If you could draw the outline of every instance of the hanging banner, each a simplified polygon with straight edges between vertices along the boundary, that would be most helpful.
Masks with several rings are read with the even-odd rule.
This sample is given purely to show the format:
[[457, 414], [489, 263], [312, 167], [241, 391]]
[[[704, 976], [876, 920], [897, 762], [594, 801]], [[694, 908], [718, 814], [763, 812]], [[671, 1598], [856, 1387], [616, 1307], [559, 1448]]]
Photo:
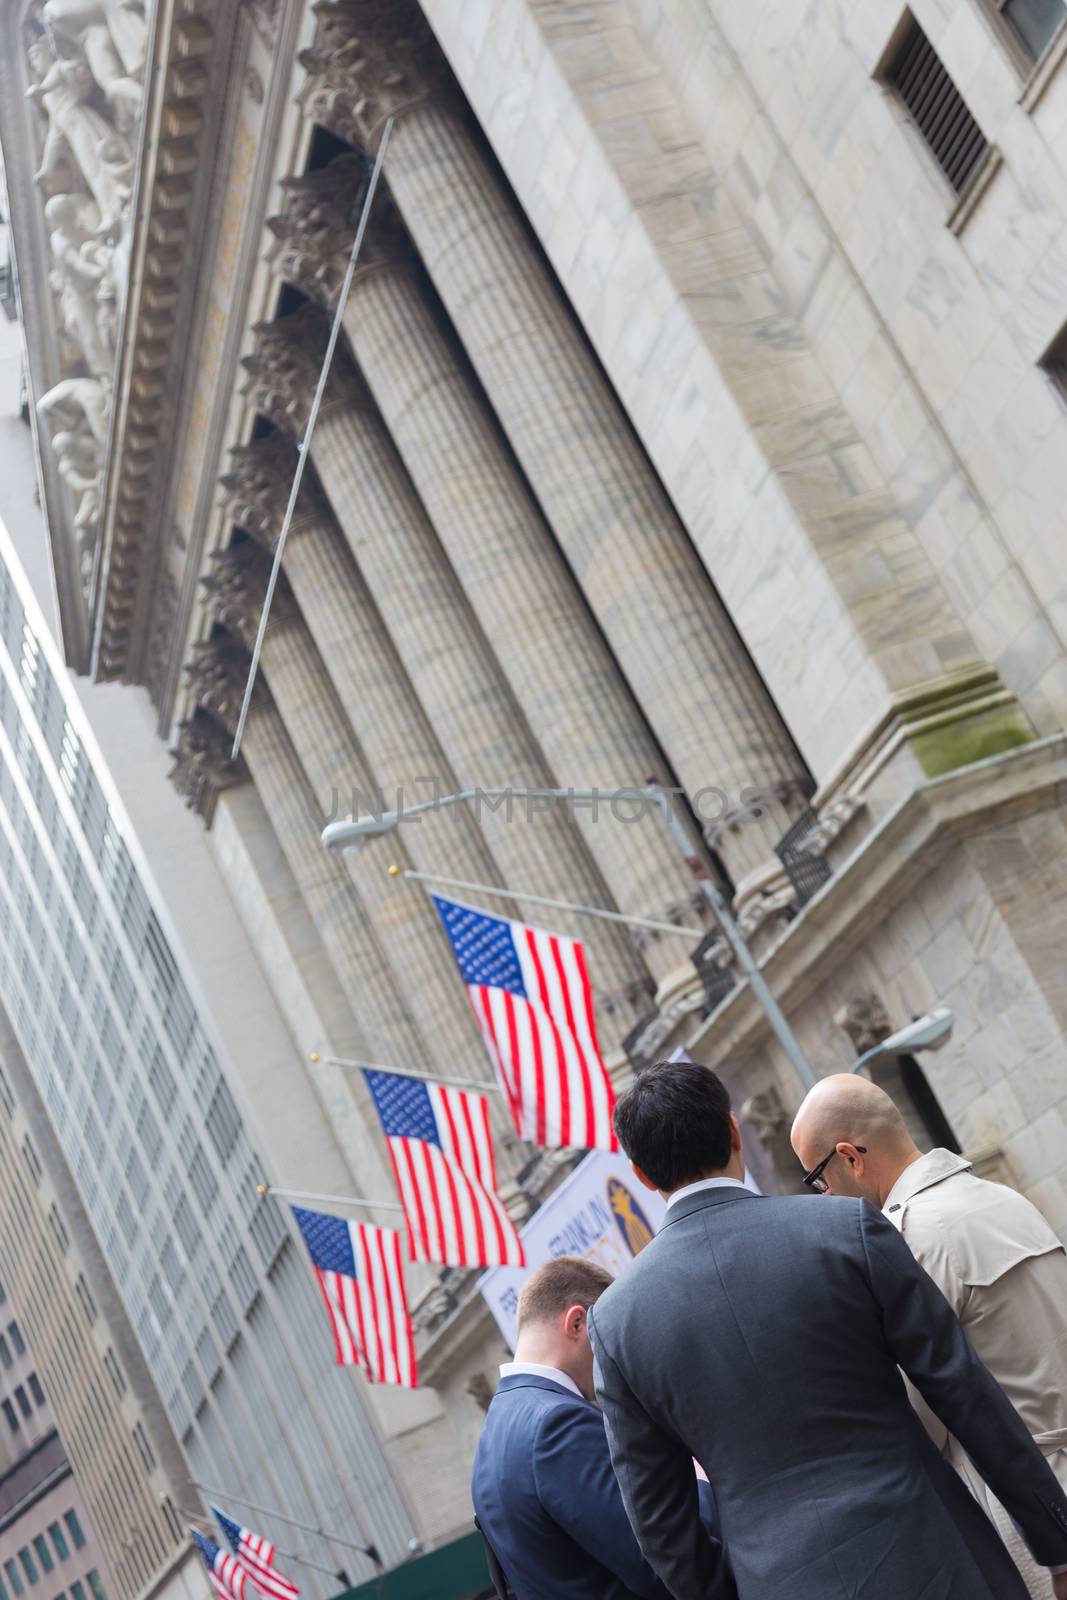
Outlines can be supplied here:
[[520, 1231], [527, 1263], [526, 1269], [503, 1267], [491, 1269], [479, 1279], [479, 1287], [510, 1349], [514, 1349], [516, 1338], [516, 1315], [519, 1290], [533, 1268], [562, 1255], [579, 1255], [597, 1262], [617, 1277], [653, 1237], [667, 1210], [660, 1196], [638, 1184], [624, 1155], [592, 1150]]

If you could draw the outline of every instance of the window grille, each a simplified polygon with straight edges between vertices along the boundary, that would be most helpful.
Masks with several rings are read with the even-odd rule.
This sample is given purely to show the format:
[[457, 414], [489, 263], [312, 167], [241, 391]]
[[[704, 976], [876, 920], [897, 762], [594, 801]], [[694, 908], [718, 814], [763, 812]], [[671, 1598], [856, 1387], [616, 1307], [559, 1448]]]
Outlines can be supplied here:
[[957, 195], [961, 194], [989, 148], [986, 139], [925, 33], [913, 18], [909, 16], [903, 36], [885, 72], [885, 79], [904, 104], [941, 170]]
[[69, 1239], [61, 1217], [54, 1202], [50, 1207], [48, 1215], [50, 1225], [60, 1250], [65, 1254], [69, 1246]]

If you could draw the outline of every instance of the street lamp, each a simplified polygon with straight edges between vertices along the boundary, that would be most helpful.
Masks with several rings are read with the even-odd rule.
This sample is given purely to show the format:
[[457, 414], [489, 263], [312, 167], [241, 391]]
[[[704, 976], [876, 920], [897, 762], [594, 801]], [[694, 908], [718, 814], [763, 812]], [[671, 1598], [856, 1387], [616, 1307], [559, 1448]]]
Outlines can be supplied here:
[[921, 1017], [889, 1036], [861, 1055], [850, 1069], [852, 1073], [857, 1072], [874, 1059], [889, 1055], [912, 1054], [927, 1050], [939, 1050], [947, 1043], [952, 1031], [955, 1019], [952, 1010], [946, 1007], [940, 1007]]
[[389, 811], [359, 819], [332, 822], [322, 830], [322, 843], [328, 851], [341, 852], [365, 839], [393, 832], [405, 817], [474, 799], [547, 799], [596, 803], [606, 798], [648, 799], [657, 805], [702, 894], [708, 902], [717, 925], [730, 946], [772, 1030], [806, 1090], [814, 1085], [816, 1079], [799, 1043], [770, 990], [757, 963], [742, 936], [717, 885], [705, 872], [682, 817], [677, 814], [669, 792], [654, 783], [644, 787], [615, 792], [608, 797], [603, 790], [565, 788], [471, 789], [417, 804], [402, 812]]

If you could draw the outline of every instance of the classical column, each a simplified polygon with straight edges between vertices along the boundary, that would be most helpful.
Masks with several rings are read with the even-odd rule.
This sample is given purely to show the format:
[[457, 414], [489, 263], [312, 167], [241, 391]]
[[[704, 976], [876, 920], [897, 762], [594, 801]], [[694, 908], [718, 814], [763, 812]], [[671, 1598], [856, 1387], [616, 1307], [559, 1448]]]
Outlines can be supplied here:
[[[393, 984], [418, 1022], [426, 1060], [444, 1074], [492, 1078], [492, 1069], [445, 933], [429, 900], [419, 885], [389, 875], [390, 864], [411, 865], [403, 834], [368, 840], [359, 851], [347, 853], [343, 859], [394, 979]], [[278, 584], [259, 665], [301, 765], [322, 809], [333, 794], [375, 795], [380, 785], [356, 739], [287, 585]], [[265, 592], [269, 563], [254, 541], [246, 540], [218, 557], [209, 585], [218, 619], [249, 647], [254, 639]], [[418, 1064], [409, 1058], [397, 1065]]]
[[[344, 0], [319, 8], [321, 49], [304, 53], [310, 76], [303, 98], [306, 113], [355, 143], [376, 142], [384, 115], [398, 114], [389, 150], [389, 186], [485, 390], [583, 591], [660, 743], [689, 792], [718, 787], [729, 796], [730, 812], [711, 827], [718, 850], [738, 881], [765, 860], [797, 811], [809, 784], [806, 769], [655, 473], [525, 225], [478, 143], [432, 36], [416, 6], [389, 0]], [[753, 788], [769, 797], [756, 815], [740, 796]]]
[[[319, 835], [323, 819], [271, 697], [258, 685], [242, 743], [242, 756], [344, 994], [361, 1026], [370, 1058], [387, 1062], [418, 1059], [426, 1048], [389, 972], [366, 914], [342, 864], [322, 850]], [[213, 805], [215, 793], [228, 782], [228, 756], [247, 673], [247, 653], [224, 640], [201, 646], [193, 658], [189, 677], [203, 712], [183, 727], [174, 776], [175, 784], [198, 811]], [[375, 1127], [375, 1113], [360, 1073], [350, 1074], [349, 1092], [361, 1114], [358, 1122], [346, 1116], [338, 1127], [361, 1187], [389, 1196], [391, 1187], [378, 1144], [358, 1131]]]
[[[612, 791], [667, 779], [660, 753], [484, 403], [429, 307], [409, 255], [398, 257], [375, 230], [363, 244], [370, 267], [360, 270], [345, 316], [345, 327], [382, 414], [494, 654], [560, 785]], [[619, 906], [646, 912], [683, 891], [684, 868], [655, 815], [632, 827], [605, 816], [582, 818], [587, 842]], [[282, 251], [276, 264], [286, 272], [288, 255]]]
[[[507, 686], [476, 618], [374, 407], [342, 352], [338, 354], [312, 445], [313, 462], [365, 582], [461, 788], [552, 787], [557, 781]], [[549, 807], [530, 821], [517, 801], [512, 814], [482, 806], [479, 821], [503, 881], [521, 897], [521, 890], [606, 907], [612, 900], [564, 807]], [[253, 404], [280, 427], [301, 434], [327, 331], [321, 314], [311, 309], [257, 330], [256, 355], [247, 359]], [[610, 1016], [602, 1025], [607, 1049], [647, 1007], [648, 974], [626, 935], [585, 920], [569, 927], [590, 945], [590, 961], [599, 995], [614, 995]], [[663, 941], [645, 944], [646, 966], [660, 979], [679, 968], [679, 952]], [[628, 909], [646, 910], [674, 894], [682, 900], [675, 862], [650, 901]], [[600, 831], [625, 827], [605, 811], [598, 823]]]

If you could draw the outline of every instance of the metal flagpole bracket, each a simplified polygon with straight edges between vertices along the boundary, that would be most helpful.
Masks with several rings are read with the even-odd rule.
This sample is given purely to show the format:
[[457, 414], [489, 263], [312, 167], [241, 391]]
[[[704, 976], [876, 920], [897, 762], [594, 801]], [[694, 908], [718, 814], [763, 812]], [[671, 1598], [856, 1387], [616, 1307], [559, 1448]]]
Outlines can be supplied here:
[[525, 892], [520, 889], [506, 889], [391, 865], [388, 869], [389, 875], [428, 884], [433, 884], [499, 899], [515, 900], [592, 918], [682, 937], [691, 945], [697, 936], [693, 929], [674, 924], [559, 900]]
[[346, 1206], [356, 1208], [379, 1209], [403, 1213], [403, 1208], [399, 1202], [393, 1201], [363, 1199], [355, 1197], [305, 1191], [272, 1185], [259, 1184], [256, 1193], [290, 1199]]
[[303, 437], [299, 444], [296, 468], [271, 570], [253, 649], [244, 695], [231, 752], [231, 761], [237, 760], [249, 711], [272, 602], [279, 576], [286, 542], [295, 510], [303, 475], [310, 453], [310, 445], [320, 410], [345, 309], [369, 218], [371, 208], [381, 174], [394, 120], [390, 115], [384, 125], [360, 218], [334, 315], [328, 342]]
[[309, 1058], [313, 1064], [323, 1063], [348, 1069], [377, 1072], [483, 1093], [503, 1093], [498, 1083], [488, 1080], [475, 1080], [456, 1076], [422, 1072], [414, 1069], [382, 1064], [351, 1060], [313, 1051]]

